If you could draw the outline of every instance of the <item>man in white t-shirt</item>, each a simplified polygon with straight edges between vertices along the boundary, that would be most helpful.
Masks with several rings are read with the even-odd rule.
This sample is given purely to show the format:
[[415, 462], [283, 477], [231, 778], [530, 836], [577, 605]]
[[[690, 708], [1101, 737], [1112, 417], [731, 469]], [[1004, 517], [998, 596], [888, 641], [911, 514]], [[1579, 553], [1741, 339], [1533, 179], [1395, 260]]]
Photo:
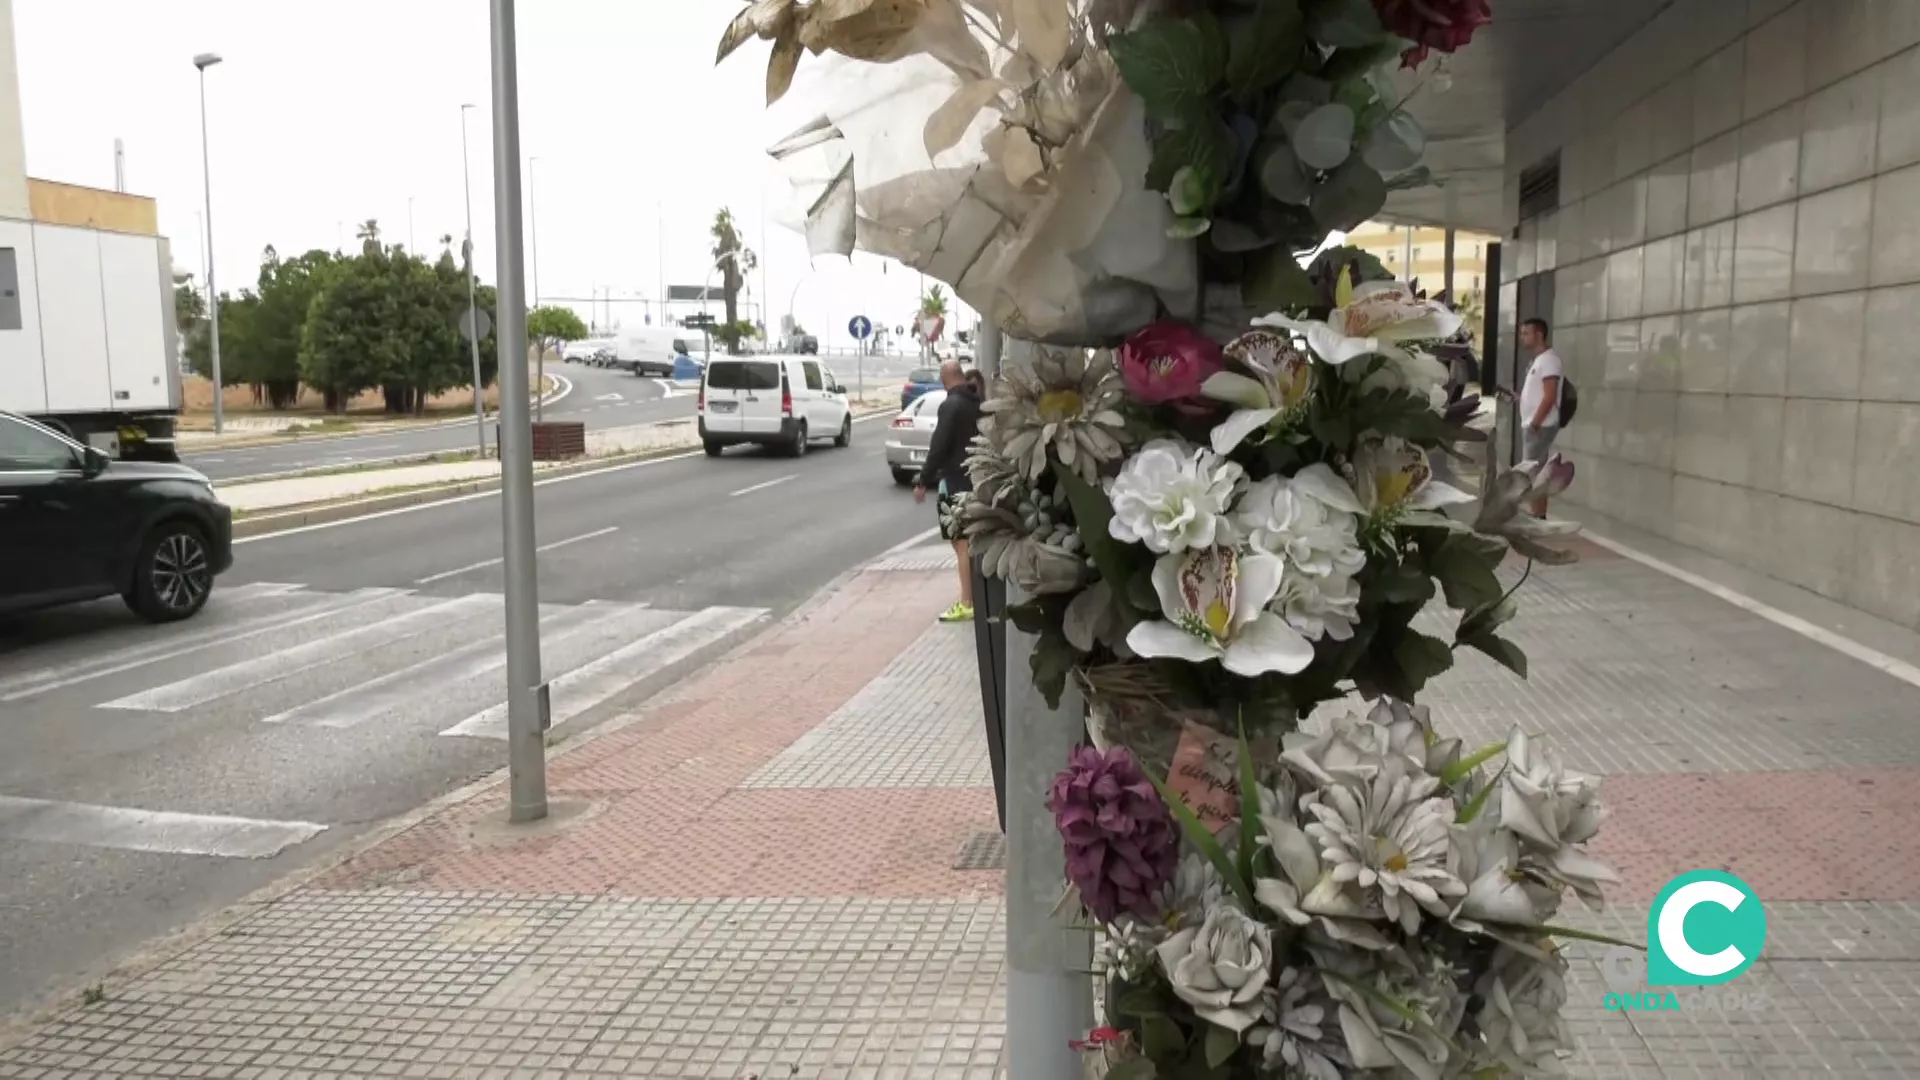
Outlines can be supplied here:
[[[1544, 319], [1532, 318], [1524, 321], [1520, 328], [1520, 345], [1532, 357], [1520, 398], [1519, 415], [1523, 428], [1524, 459], [1543, 463], [1549, 457], [1560, 426], [1560, 403], [1564, 372], [1563, 361], [1551, 347], [1550, 325]], [[1547, 499], [1541, 498], [1532, 503], [1532, 511], [1539, 518], [1547, 514]]]

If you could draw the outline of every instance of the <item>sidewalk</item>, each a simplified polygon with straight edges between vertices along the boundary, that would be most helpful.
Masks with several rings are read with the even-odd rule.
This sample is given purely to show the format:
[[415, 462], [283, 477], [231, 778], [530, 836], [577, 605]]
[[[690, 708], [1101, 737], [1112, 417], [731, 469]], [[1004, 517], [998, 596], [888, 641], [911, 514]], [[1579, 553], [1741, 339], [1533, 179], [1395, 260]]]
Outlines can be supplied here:
[[[950, 556], [928, 547], [875, 563], [717, 665], [551, 761], [552, 822], [509, 832], [501, 784], [430, 815], [317, 879], [264, 902], [164, 959], [106, 980], [100, 1001], [72, 1005], [0, 1049], [0, 1080], [82, 1077], [895, 1077], [1000, 1080], [1004, 1002], [1000, 854], [968, 629], [932, 622], [950, 596]], [[1516, 632], [1532, 658], [1527, 684], [1468, 652], [1429, 697], [1442, 724], [1472, 743], [1501, 738], [1514, 722], [1542, 735], [1574, 764], [1606, 773], [1610, 818], [1597, 849], [1624, 875], [1608, 913], [1568, 920], [1628, 938], [1643, 937], [1647, 903], [1672, 874], [1721, 865], [1744, 877], [1766, 902], [1771, 934], [1764, 958], [1738, 982], [1748, 1012], [1609, 1013], [1593, 947], [1576, 943], [1567, 1017], [1580, 1045], [1572, 1076], [1850, 1077], [1920, 1075], [1920, 1036], [1907, 1020], [1920, 989], [1920, 688], [1594, 544], [1581, 542], [1582, 564], [1534, 570]]]

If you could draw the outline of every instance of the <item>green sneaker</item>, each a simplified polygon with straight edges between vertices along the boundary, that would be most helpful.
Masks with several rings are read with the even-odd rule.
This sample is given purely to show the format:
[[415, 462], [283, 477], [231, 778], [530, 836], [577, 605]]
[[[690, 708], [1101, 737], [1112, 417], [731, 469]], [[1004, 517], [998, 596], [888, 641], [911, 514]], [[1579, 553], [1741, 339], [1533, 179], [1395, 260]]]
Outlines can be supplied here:
[[943, 623], [956, 623], [970, 621], [974, 618], [974, 610], [972, 606], [957, 602], [938, 617], [939, 621]]

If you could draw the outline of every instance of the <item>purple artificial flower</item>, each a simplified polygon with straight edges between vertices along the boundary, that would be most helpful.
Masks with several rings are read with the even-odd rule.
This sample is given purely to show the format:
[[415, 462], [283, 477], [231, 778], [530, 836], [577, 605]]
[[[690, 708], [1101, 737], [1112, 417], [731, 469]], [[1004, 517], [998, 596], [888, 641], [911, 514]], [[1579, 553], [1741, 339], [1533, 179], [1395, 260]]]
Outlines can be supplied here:
[[1201, 402], [1201, 388], [1209, 376], [1223, 370], [1221, 347], [1188, 325], [1173, 320], [1162, 320], [1137, 331], [1118, 350], [1118, 359], [1123, 381], [1130, 395], [1148, 405], [1171, 404], [1188, 411], [1206, 408]]
[[1111, 922], [1124, 912], [1146, 919], [1158, 917], [1162, 889], [1173, 877], [1178, 861], [1178, 835], [1168, 808], [1129, 751], [1119, 747], [1103, 752], [1090, 746], [1074, 749], [1068, 766], [1057, 775], [1046, 801], [1062, 837], [1068, 878], [1078, 888], [1086, 909], [1103, 922]]

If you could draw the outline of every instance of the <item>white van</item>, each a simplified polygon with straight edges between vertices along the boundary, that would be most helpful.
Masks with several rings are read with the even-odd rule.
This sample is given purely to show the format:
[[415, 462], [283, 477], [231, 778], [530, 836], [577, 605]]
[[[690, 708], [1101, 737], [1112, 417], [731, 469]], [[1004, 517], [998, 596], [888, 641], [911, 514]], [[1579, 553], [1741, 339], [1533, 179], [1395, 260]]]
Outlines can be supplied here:
[[707, 456], [718, 457], [726, 446], [743, 443], [782, 447], [789, 456], [802, 456], [813, 439], [832, 438], [835, 446], [846, 447], [852, 442], [851, 410], [844, 386], [817, 358], [715, 356], [709, 363], [702, 377], [697, 408], [699, 434]]
[[700, 331], [676, 327], [641, 327], [620, 330], [616, 345], [616, 365], [637, 375], [648, 376], [673, 377], [674, 356], [683, 351], [693, 358], [699, 358], [705, 350], [705, 337]]

